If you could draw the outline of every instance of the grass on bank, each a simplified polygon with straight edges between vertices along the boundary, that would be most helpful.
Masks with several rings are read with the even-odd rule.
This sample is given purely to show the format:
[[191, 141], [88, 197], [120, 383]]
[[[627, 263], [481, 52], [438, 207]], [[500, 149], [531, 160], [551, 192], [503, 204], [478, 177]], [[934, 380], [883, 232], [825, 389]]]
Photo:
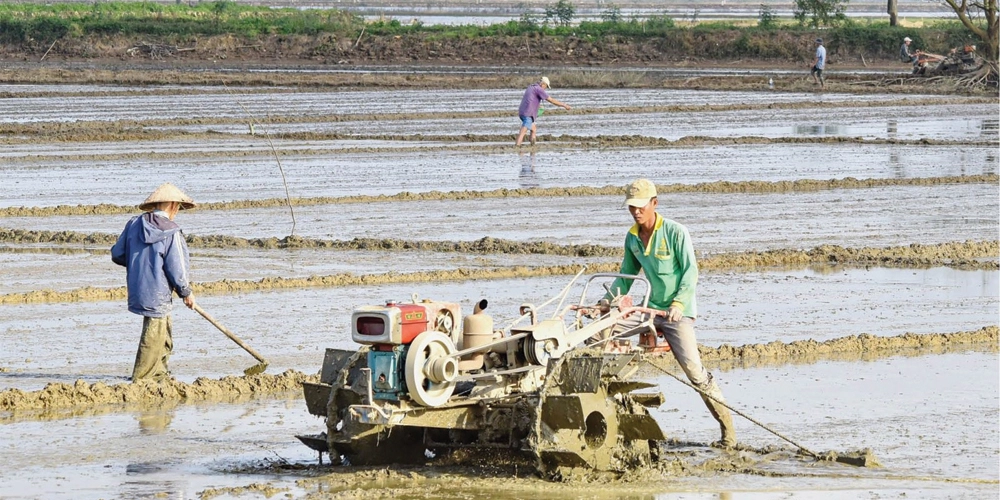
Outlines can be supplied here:
[[914, 38], [913, 46], [934, 52], [942, 52], [974, 41], [967, 30], [957, 21], [939, 21], [922, 28], [891, 27], [885, 22], [870, 20], [850, 20], [842, 26], [819, 30], [781, 22], [747, 26], [743, 21], [713, 21], [687, 25], [664, 15], [604, 21], [585, 21], [569, 26], [548, 25], [526, 15], [521, 19], [486, 26], [405, 24], [393, 19], [366, 23], [362, 17], [337, 9], [313, 9], [275, 8], [238, 4], [230, 0], [218, 0], [190, 5], [146, 2], [42, 3], [0, 3], [0, 43], [15, 44], [48, 43], [64, 37], [78, 38], [97, 35], [180, 37], [230, 34], [252, 39], [264, 35], [325, 35], [354, 39], [364, 32], [371, 36], [417, 36], [426, 39], [471, 39], [485, 37], [554, 37], [584, 39], [589, 41], [658, 40], [665, 50], [688, 52], [704, 51], [703, 57], [738, 57], [775, 58], [801, 57], [801, 40], [817, 35], [823, 36], [830, 51], [889, 58], [894, 57], [904, 36]]

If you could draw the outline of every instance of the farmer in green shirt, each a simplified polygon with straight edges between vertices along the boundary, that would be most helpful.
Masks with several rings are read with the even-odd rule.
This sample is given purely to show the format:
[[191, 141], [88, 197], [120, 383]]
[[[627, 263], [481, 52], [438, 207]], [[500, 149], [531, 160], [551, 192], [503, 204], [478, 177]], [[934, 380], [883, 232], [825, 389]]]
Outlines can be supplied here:
[[[628, 186], [625, 202], [635, 223], [625, 237], [625, 254], [621, 266], [620, 273], [634, 275], [641, 269], [649, 281], [651, 290], [649, 307], [663, 311], [652, 320], [657, 331], [668, 343], [672, 352], [691, 383], [720, 402], [725, 402], [722, 393], [712, 376], [702, 365], [695, 335], [694, 324], [697, 313], [695, 292], [698, 276], [698, 269], [690, 235], [683, 225], [660, 216], [656, 211], [658, 202], [655, 184], [646, 179], [638, 179]], [[724, 406], [703, 395], [701, 395], [711, 414], [720, 423], [722, 438], [714, 445], [728, 448], [736, 445], [736, 438], [730, 411]], [[627, 295], [633, 281], [619, 278], [611, 286], [610, 295]]]

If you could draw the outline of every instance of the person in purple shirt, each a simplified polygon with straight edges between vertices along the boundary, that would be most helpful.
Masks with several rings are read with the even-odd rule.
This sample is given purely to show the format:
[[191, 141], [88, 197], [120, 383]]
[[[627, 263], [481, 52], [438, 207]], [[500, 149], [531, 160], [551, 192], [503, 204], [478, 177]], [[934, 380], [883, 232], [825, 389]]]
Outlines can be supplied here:
[[524, 93], [518, 112], [519, 117], [522, 125], [516, 143], [517, 147], [521, 145], [529, 127], [531, 131], [530, 138], [530, 142], [533, 146], [536, 141], [536, 123], [540, 107], [540, 103], [544, 100], [568, 110], [572, 108], [568, 105], [563, 103], [549, 96], [545, 89], [551, 88], [550, 82], [548, 78], [543, 76], [539, 81], [528, 86]]

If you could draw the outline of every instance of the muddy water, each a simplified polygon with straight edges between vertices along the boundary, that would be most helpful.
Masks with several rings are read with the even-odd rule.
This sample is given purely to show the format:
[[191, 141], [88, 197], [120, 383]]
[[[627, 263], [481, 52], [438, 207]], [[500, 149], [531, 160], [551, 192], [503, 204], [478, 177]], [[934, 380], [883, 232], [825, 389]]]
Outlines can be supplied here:
[[[840, 145], [756, 145], [592, 150], [539, 148], [538, 152], [479, 152], [444, 150], [427, 145], [427, 151], [393, 151], [415, 145], [402, 143], [374, 145], [380, 151], [340, 153], [336, 148], [359, 147], [349, 141], [310, 142], [276, 141], [276, 148], [299, 151], [280, 159], [292, 197], [395, 194], [401, 191], [424, 192], [433, 190], [478, 191], [508, 188], [626, 185], [639, 170], [663, 184], [691, 184], [716, 181], [780, 181], [804, 179], [877, 178], [910, 179], [914, 178], [998, 173], [998, 158], [996, 146], [917, 146], [846, 144]], [[23, 145], [3, 149], [13, 156], [5, 166], [5, 196], [0, 201], [0, 207], [109, 203], [134, 206], [145, 190], [145, 178], [134, 173], [151, 170], [182, 185], [198, 202], [284, 197], [284, 189], [274, 157], [264, 141], [235, 140], [200, 140], [189, 142], [121, 144]], [[356, 185], [352, 172], [366, 171], [373, 182], [365, 186]], [[87, 156], [117, 154], [121, 157], [96, 160]], [[255, 151], [251, 157], [234, 156], [246, 151]]]
[[[312, 432], [318, 421], [304, 410], [304, 403], [293, 393], [282, 399], [267, 398], [234, 404], [168, 405], [124, 412], [100, 413], [53, 421], [26, 421], [7, 424], [0, 440], [0, 449], [5, 449], [0, 496], [16, 499], [31, 491], [29, 497], [61, 499], [90, 498], [198, 498], [199, 491], [220, 485], [218, 477], [228, 477], [226, 484], [240, 485], [265, 479], [287, 480], [291, 477], [230, 473], [224, 471], [279, 457], [299, 463], [315, 459], [314, 454], [291, 437], [295, 433]], [[73, 460], [52, 461], [53, 449]], [[25, 440], [35, 444], [27, 448], [22, 445]], [[44, 474], [37, 474], [40, 468], [47, 470]]]
[[[707, 253], [782, 248], [809, 248], [823, 243], [847, 246], [889, 246], [913, 242], [934, 243], [969, 239], [978, 240], [994, 238], [998, 231], [996, 185], [960, 185], [897, 187], [866, 190], [842, 190], [781, 194], [702, 194], [680, 193], [664, 196], [660, 203], [665, 215], [688, 225], [700, 251]], [[631, 220], [617, 197], [595, 197], [579, 198], [509, 199], [418, 201], [401, 204], [373, 203], [362, 207], [337, 205], [297, 207], [295, 235], [332, 240], [384, 236], [388, 227], [399, 228], [391, 233], [408, 239], [466, 241], [488, 236], [518, 241], [539, 240], [560, 243], [619, 245]], [[224, 234], [245, 238], [282, 237], [292, 232], [292, 220], [287, 208], [183, 212], [177, 220], [190, 235]], [[4, 227], [54, 231], [68, 228], [80, 232], [119, 233], [128, 216], [12, 217], [0, 219]]]
[[[785, 452], [763, 456], [749, 451], [727, 454], [699, 445], [715, 438], [715, 427], [697, 397], [668, 377], [649, 375], [668, 397], [667, 404], [652, 413], [671, 436], [694, 445], [669, 449], [665, 459], [685, 464], [685, 468], [671, 467], [669, 473], [648, 472], [625, 482], [586, 484], [546, 484], [524, 472], [439, 467], [381, 471], [317, 467], [313, 453], [293, 440], [291, 434], [315, 431], [322, 422], [308, 415], [301, 400], [266, 399], [235, 405], [178, 405], [41, 422], [29, 420], [4, 424], [11, 432], [0, 435], [0, 448], [19, 451], [2, 455], [0, 495], [57, 498], [138, 497], [192, 498], [207, 488], [230, 488], [235, 497], [256, 498], [252, 490], [269, 489], [296, 496], [342, 494], [348, 497], [377, 497], [391, 487], [400, 498], [522, 498], [527, 494], [577, 499], [581, 487], [597, 498], [731, 498], [767, 495], [813, 495], [821, 491], [824, 498], [884, 498], [886, 494], [939, 498], [984, 498], [996, 490], [997, 391], [998, 369], [995, 353], [966, 352], [926, 357], [896, 357], [873, 363], [822, 362], [813, 364], [727, 371], [719, 377], [731, 404], [813, 450], [871, 446], [884, 467], [864, 470], [838, 464], [810, 464]], [[736, 425], [742, 441], [754, 446], [784, 445], [780, 440], [739, 418]], [[52, 448], [74, 457], [72, 464], [52, 460]], [[21, 439], [29, 440], [36, 445], [24, 450]], [[972, 376], [982, 383], [965, 383]]]
[[[737, 425], [746, 449], [732, 456], [703, 446], [718, 433], [699, 399], [675, 381], [651, 369], [642, 376], [657, 382], [669, 400], [654, 416], [684, 446], [668, 449], [664, 466], [616, 480], [544, 484], [522, 470], [438, 466], [405, 470], [314, 467], [314, 455], [290, 436], [322, 429], [297, 394], [262, 396], [237, 383], [210, 403], [181, 403], [170, 388], [130, 405], [87, 404], [37, 413], [23, 409], [0, 416], [0, 496], [34, 498], [205, 498], [316, 497], [485, 498], [555, 497], [648, 498], [716, 498], [794, 496], [833, 498], [979, 498], [996, 495], [997, 473], [998, 364], [996, 334], [1000, 272], [995, 268], [998, 203], [995, 178], [955, 184], [923, 183], [939, 176], [997, 174], [996, 123], [991, 104], [959, 97], [854, 95], [646, 90], [556, 90], [554, 95], [574, 105], [575, 113], [547, 112], [540, 121], [541, 133], [568, 136], [518, 153], [509, 145], [516, 123], [507, 117], [521, 90], [309, 92], [173, 88], [52, 87], [12, 89], [4, 101], [18, 110], [0, 118], [12, 144], [4, 147], [0, 206], [135, 205], [159, 181], [177, 182], [201, 202], [284, 198], [283, 186], [266, 141], [248, 135], [240, 102], [276, 122], [268, 130], [341, 131], [358, 139], [314, 135], [315, 140], [278, 139], [292, 197], [331, 197], [386, 194], [392, 198], [361, 203], [326, 202], [297, 208], [296, 235], [328, 240], [474, 241], [484, 237], [617, 247], [630, 222], [615, 193], [404, 201], [400, 193], [621, 185], [643, 174], [665, 187], [715, 182], [863, 179], [906, 179], [903, 185], [846, 184], [818, 189], [752, 188], [742, 192], [668, 190], [661, 198], [663, 213], [688, 225], [706, 264], [701, 277], [698, 335], [731, 403], [816, 451], [871, 449], [884, 468], [862, 469], [805, 461], [788, 451], [753, 452], [782, 442], [742, 420]], [[198, 303], [272, 361], [268, 374], [315, 375], [326, 347], [352, 348], [346, 326], [353, 307], [419, 296], [470, 304], [485, 296], [500, 326], [523, 301], [541, 302], [565, 286], [567, 276], [439, 280], [457, 268], [613, 265], [615, 257], [307, 248], [248, 248], [193, 246], [195, 279], [213, 287]], [[70, 384], [31, 394], [59, 394], [127, 382], [141, 320], [125, 311], [121, 270], [108, 263], [106, 236], [117, 234], [128, 215], [98, 209], [92, 215], [0, 216], [0, 227], [77, 232], [94, 240], [0, 243], [0, 293], [34, 292], [33, 299], [0, 306], [0, 387], [38, 391], [53, 381]], [[238, 374], [257, 362], [190, 310], [177, 310], [172, 368], [181, 383]], [[178, 221], [193, 236], [282, 238], [292, 230], [288, 210], [248, 205], [182, 213]], [[786, 269], [761, 269], [733, 252], [808, 249], [825, 245], [898, 248], [849, 268], [805, 267], [809, 257]], [[974, 255], [935, 250], [915, 258], [893, 256], [908, 245], [965, 241], [986, 241]], [[941, 267], [969, 258], [992, 262], [982, 267]], [[693, 135], [727, 138], [667, 143], [659, 139]], [[365, 276], [360, 279], [293, 280], [339, 273]], [[726, 252], [734, 266], [712, 265], [714, 257]], [[79, 291], [83, 302], [44, 289]], [[390, 271], [417, 284], [381, 279]], [[843, 259], [843, 252], [818, 252], [821, 258]], [[182, 135], [212, 129], [233, 134]]]
[[[364, 274], [376, 270], [381, 273], [386, 262], [393, 262], [393, 270], [397, 273], [520, 266], [553, 266], [566, 264], [566, 257], [539, 255], [474, 255], [434, 252], [409, 252], [401, 259], [395, 251], [329, 251], [313, 249], [278, 251], [243, 249], [192, 249], [191, 254], [192, 268], [197, 270], [196, 282], [214, 282], [226, 279], [238, 281], [266, 278], [302, 278], [343, 273]], [[44, 289], [66, 291], [82, 287], [115, 288], [123, 285], [124, 269], [111, 262], [107, 247], [89, 249], [12, 246], [0, 246], [0, 265], [4, 270], [5, 278], [0, 284], [0, 295]], [[574, 260], [581, 265], [609, 260], [605, 258], [579, 258]]]
[[[538, 129], [540, 134], [556, 136], [565, 135], [589, 136], [606, 135], [611, 130], [617, 135], [642, 135], [674, 140], [690, 136], [731, 138], [749, 136], [776, 137], [859, 137], [867, 139], [917, 139], [932, 137], [943, 140], [991, 140], [996, 138], [997, 120], [982, 104], [943, 106], [912, 106], [913, 109], [891, 108], [887, 111], [872, 112], [870, 108], [855, 108], [827, 110], [797, 110], [778, 112], [763, 110], [705, 113], [647, 113], [592, 115], [580, 116], [553, 110], [539, 118]], [[281, 124], [270, 125], [268, 129], [275, 133], [307, 131], [344, 134], [437, 135], [473, 134], [480, 135], [505, 134], [518, 127], [517, 118], [480, 119], [464, 123], [446, 119], [431, 119], [418, 122], [373, 122], [366, 120], [307, 125]], [[209, 129], [224, 132], [244, 132], [245, 126], [209, 126], [194, 125], [179, 128], [188, 131], [204, 131]], [[723, 128], [717, 126], [720, 121], [731, 125]]]
[[[699, 340], [707, 346], [732, 345], [813, 339], [819, 341], [865, 333], [881, 336], [973, 330], [995, 323], [1000, 275], [997, 271], [958, 271], [940, 268], [924, 270], [874, 268], [869, 270], [837, 270], [727, 274], [705, 273], [701, 279]], [[461, 303], [467, 313], [480, 298], [487, 298], [498, 327], [515, 319], [518, 306], [525, 302], [541, 304], [562, 289], [571, 279], [563, 276], [546, 278], [421, 284], [392, 284], [344, 288], [315, 289], [200, 296], [200, 305], [265, 356], [271, 362], [270, 374], [291, 368], [309, 373], [318, 369], [325, 347], [352, 348], [348, 327], [351, 311], [359, 305], [380, 304], [388, 300], [407, 301], [414, 292], [417, 296]], [[6, 386], [35, 391], [50, 381], [116, 381], [129, 373], [142, 320], [126, 311], [124, 300], [98, 302], [10, 305], [0, 306], [0, 347], [4, 353], [0, 378]], [[170, 368], [178, 379], [189, 383], [199, 376], [215, 377], [239, 373], [256, 362], [193, 312], [179, 309], [174, 315], [175, 349]], [[88, 343], [65, 340], [66, 331], [87, 332]], [[571, 300], [578, 300], [580, 291], [573, 291]], [[941, 308], [925, 308], [931, 301]]]
[[[0, 119], [0, 123], [18, 123], [43, 121], [114, 120], [143, 120], [147, 119], [245, 117], [247, 112], [260, 117], [271, 115], [303, 115], [438, 112], [453, 112], [491, 110], [516, 110], [524, 89], [486, 90], [424, 90], [301, 92], [290, 93], [281, 88], [267, 95], [242, 93], [237, 89], [216, 88], [210, 92], [168, 94], [164, 92], [147, 93], [142, 89], [112, 86], [79, 87], [0, 85], [0, 92], [43, 92], [50, 90], [58, 94], [68, 92], [130, 92], [141, 90], [139, 94], [106, 96], [82, 95], [76, 98], [60, 95], [57, 104], [40, 97], [6, 99], [12, 112]], [[750, 103], [843, 102], [917, 102], [928, 99], [939, 100], [936, 96], [909, 96], [905, 98], [886, 94], [861, 95], [839, 94], [717, 92], [662, 89], [618, 89], [584, 90], [563, 89], [552, 93], [561, 100], [579, 108], [618, 106], [651, 106], [682, 103], [686, 105], [740, 105]], [[150, 87], [168, 90], [174, 87]]]

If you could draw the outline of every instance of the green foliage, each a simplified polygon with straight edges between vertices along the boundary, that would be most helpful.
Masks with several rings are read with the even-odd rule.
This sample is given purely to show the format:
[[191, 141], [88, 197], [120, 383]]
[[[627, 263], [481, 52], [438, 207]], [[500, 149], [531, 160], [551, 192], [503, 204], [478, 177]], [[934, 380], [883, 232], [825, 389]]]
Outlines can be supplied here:
[[764, 4], [760, 4], [760, 8], [758, 16], [758, 27], [762, 29], [769, 30], [775, 28], [777, 24], [776, 19], [777, 19], [776, 15], [771, 7]]
[[[373, 36], [419, 36], [425, 39], [472, 39], [482, 37], [513, 37], [539, 34], [549, 37], [572, 37], [598, 44], [606, 37], [647, 43], [666, 54], [688, 54], [712, 58], [749, 58], [799, 60], [812, 57], [811, 51], [805, 50], [816, 33], [803, 26], [772, 25], [768, 29], [763, 5], [757, 27], [738, 27], [729, 22], [709, 22], [690, 27], [678, 27], [673, 19], [665, 15], [623, 19], [613, 4], [600, 21], [585, 21], [575, 24], [542, 25], [538, 18], [527, 13], [519, 19], [488, 26], [470, 25], [465, 26], [405, 24], [392, 20], [366, 24], [358, 16], [334, 9], [282, 9], [250, 6], [230, 0], [220, 0], [190, 5], [159, 4], [150, 2], [114, 2], [55, 4], [0, 3], [0, 43], [48, 43], [59, 38], [98, 34], [169, 36], [213, 35], [225, 33], [247, 37], [266, 35], [310, 35], [331, 34], [351, 40], [356, 39], [362, 30]], [[860, 55], [895, 60], [904, 35], [913, 38], [915, 48], [943, 54], [950, 48], [976, 42], [961, 23], [953, 20], [939, 22], [928, 28], [890, 27], [885, 21], [845, 23], [823, 33], [830, 51], [840, 55]]]
[[535, 16], [527, 11], [522, 14], [520, 18], [517, 22], [519, 31], [524, 32], [535, 31], [538, 29], [539, 25]]
[[207, 35], [225, 33], [247, 36], [272, 33], [313, 35], [320, 33], [355, 33], [363, 23], [360, 17], [336, 10], [320, 10], [276, 9], [239, 4], [232, 0], [217, 0], [192, 5], [145, 2], [107, 2], [54, 4], [0, 3], [0, 40], [9, 41], [50, 40], [70, 34], [76, 36], [91, 34]]
[[652, 15], [643, 23], [648, 30], [655, 33], [662, 33], [668, 30], [675, 28], [675, 23], [673, 19], [665, 15]]
[[556, 4], [545, 7], [545, 14], [546, 22], [555, 19], [560, 26], [569, 26], [570, 25], [575, 14], [575, 6], [567, 0], [559, 0]]
[[898, 26], [892, 27], [886, 22], [866, 24], [857, 23], [843, 26], [833, 30], [827, 44], [829, 51], [835, 52], [849, 43], [849, 50], [869, 54], [877, 54], [887, 52], [897, 54], [905, 36], [916, 38], [920, 37], [913, 30]]
[[619, 6], [615, 4], [609, 4], [606, 10], [601, 14], [601, 18], [603, 22], [617, 23], [621, 21], [622, 17], [621, 10]]
[[0, 42], [5, 43], [21, 43], [27, 40], [27, 27], [25, 23], [5, 18], [0, 18]]
[[846, 22], [847, 18], [844, 11], [849, 0], [795, 0], [795, 7], [793, 12], [793, 16], [798, 22], [800, 26], [808, 25], [814, 28], [822, 26], [836, 26]]

